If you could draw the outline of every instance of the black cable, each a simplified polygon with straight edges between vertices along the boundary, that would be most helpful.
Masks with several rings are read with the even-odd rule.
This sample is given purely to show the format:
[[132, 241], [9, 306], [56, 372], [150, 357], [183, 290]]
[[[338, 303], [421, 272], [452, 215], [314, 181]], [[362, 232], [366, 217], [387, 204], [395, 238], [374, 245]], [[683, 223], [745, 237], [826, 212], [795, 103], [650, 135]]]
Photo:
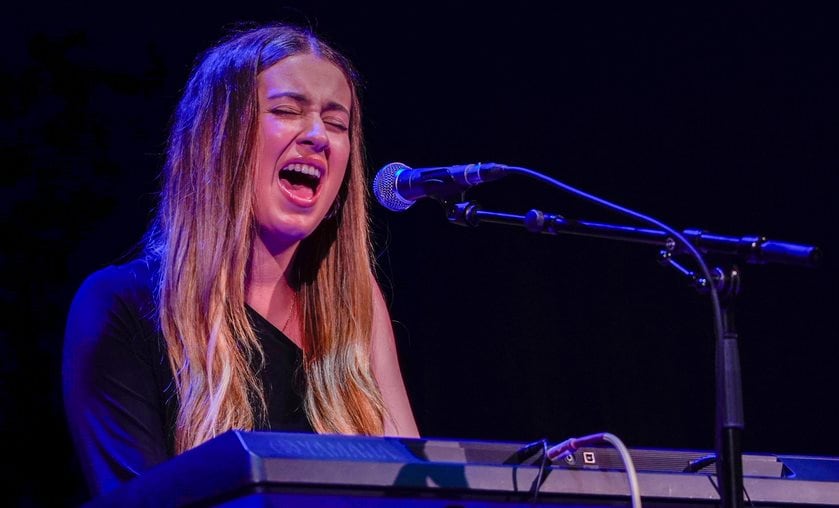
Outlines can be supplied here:
[[[710, 297], [713, 314], [713, 326], [719, 362], [720, 355], [725, 355], [727, 343], [725, 339], [727, 335], [726, 328], [723, 323], [722, 311], [718, 293], [711, 273], [698, 249], [679, 232], [656, 219], [590, 194], [552, 178], [532, 170], [521, 167], [507, 166], [506, 170], [512, 173], [516, 173], [543, 181], [607, 208], [659, 227], [683, 245], [695, 260], [704, 276]], [[723, 478], [727, 471], [726, 464], [729, 464], [725, 451], [728, 438], [737, 439], [735, 435], [725, 435], [723, 426], [728, 424], [718, 419], [718, 452], [723, 462], [721, 469], [718, 473]], [[720, 401], [720, 390], [726, 391], [718, 378], [717, 390], [718, 418], [723, 407], [730, 410], [730, 400]], [[725, 508], [741, 506], [737, 499], [726, 499], [727, 493], [720, 491], [720, 496]], [[716, 365], [718, 371], [723, 369], [728, 370], [730, 365]], [[737, 471], [736, 456], [732, 465], [733, 470]], [[730, 418], [730, 414], [725, 414], [724, 419]], [[732, 380], [725, 380], [726, 385]], [[722, 374], [718, 372], [717, 377]], [[734, 380], [739, 383], [739, 379]]]
[[531, 486], [531, 502], [537, 502], [539, 491], [547, 475], [547, 471], [548, 457], [547, 453], [548, 447], [548, 443], [546, 439], [540, 440], [541, 446], [541, 455], [538, 473]]
[[718, 460], [716, 454], [709, 454], [691, 461], [685, 467], [682, 472], [687, 473], [694, 473], [699, 471], [705, 467], [714, 463]]
[[552, 178], [527, 168], [511, 166], [506, 166], [507, 170], [513, 173], [517, 173], [546, 182], [605, 207], [654, 225], [664, 230], [684, 245], [687, 250], [692, 254], [706, 279], [713, 307], [714, 329], [716, 340], [721, 343], [724, 335], [724, 331], [721, 308], [717, 291], [714, 285], [712, 276], [702, 256], [692, 243], [687, 240], [680, 232], [653, 218], [590, 194]]
[[[506, 465], [520, 465], [537, 453], [541, 452], [538, 473], [530, 487], [531, 501], [534, 502], [537, 500], [539, 491], [547, 475], [548, 455], [548, 440], [544, 438], [527, 444], [518, 449], [515, 453], [502, 463]], [[514, 472], [513, 484], [517, 484]]]

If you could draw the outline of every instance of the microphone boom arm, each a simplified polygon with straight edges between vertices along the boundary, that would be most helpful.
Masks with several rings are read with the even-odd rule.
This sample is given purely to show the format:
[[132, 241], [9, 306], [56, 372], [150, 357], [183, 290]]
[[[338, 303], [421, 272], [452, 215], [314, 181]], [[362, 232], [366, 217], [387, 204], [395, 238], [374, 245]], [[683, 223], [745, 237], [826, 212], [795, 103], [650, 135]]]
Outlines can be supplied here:
[[[554, 235], [565, 234], [609, 239], [660, 246], [672, 254], [687, 253], [686, 249], [669, 234], [662, 230], [563, 218], [557, 214], [547, 214], [535, 209], [521, 215], [481, 210], [477, 203], [470, 201], [449, 205], [447, 214], [449, 221], [459, 225], [475, 227], [481, 222], [520, 226], [531, 232]], [[749, 236], [735, 237], [713, 234], [697, 229], [686, 229], [681, 234], [702, 252], [739, 257], [752, 264], [773, 263], [815, 267], [821, 263], [822, 253], [818, 247], [770, 240], [762, 236]]]

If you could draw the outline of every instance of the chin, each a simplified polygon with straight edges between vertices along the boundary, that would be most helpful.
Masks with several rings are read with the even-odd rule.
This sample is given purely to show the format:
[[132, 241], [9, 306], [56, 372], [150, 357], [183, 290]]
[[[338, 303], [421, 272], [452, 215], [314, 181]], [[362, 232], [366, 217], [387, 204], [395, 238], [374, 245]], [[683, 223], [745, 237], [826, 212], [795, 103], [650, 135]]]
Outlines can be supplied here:
[[263, 243], [272, 251], [277, 252], [284, 250], [299, 243], [312, 234], [317, 228], [317, 224], [286, 223], [262, 224], [258, 235]]

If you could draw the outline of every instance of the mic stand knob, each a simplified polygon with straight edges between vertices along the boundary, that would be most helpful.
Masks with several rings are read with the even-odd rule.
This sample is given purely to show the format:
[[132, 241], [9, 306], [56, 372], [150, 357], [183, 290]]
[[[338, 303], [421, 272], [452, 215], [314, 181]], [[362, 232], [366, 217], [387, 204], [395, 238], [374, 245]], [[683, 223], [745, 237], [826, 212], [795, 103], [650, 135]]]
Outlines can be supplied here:
[[696, 290], [702, 294], [708, 294], [711, 283], [721, 297], [727, 300], [732, 299], [739, 293], [741, 281], [740, 272], [737, 266], [734, 264], [728, 272], [719, 267], [715, 267], [710, 270], [712, 279], [710, 282], [702, 275], [694, 271], [689, 269], [674, 259], [672, 251], [668, 250], [663, 250], [659, 252], [659, 263], [674, 269], [691, 280], [691, 284]]

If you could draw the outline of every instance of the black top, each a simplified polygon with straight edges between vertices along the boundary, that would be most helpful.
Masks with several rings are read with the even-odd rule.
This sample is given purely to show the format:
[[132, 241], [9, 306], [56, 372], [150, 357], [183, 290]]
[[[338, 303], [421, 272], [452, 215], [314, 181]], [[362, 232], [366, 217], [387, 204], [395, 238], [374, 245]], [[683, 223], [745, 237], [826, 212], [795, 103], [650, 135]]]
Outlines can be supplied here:
[[[92, 495], [96, 496], [174, 456], [174, 425], [178, 404], [164, 340], [159, 329], [153, 291], [157, 268], [144, 260], [136, 260], [123, 265], [109, 266], [90, 275], [79, 288], [71, 305], [66, 326], [62, 372], [64, 401], [70, 432]], [[246, 309], [265, 353], [265, 364], [259, 373], [266, 392], [269, 425], [256, 429], [290, 432], [313, 432], [302, 410], [302, 352], [284, 334], [251, 308]]]

